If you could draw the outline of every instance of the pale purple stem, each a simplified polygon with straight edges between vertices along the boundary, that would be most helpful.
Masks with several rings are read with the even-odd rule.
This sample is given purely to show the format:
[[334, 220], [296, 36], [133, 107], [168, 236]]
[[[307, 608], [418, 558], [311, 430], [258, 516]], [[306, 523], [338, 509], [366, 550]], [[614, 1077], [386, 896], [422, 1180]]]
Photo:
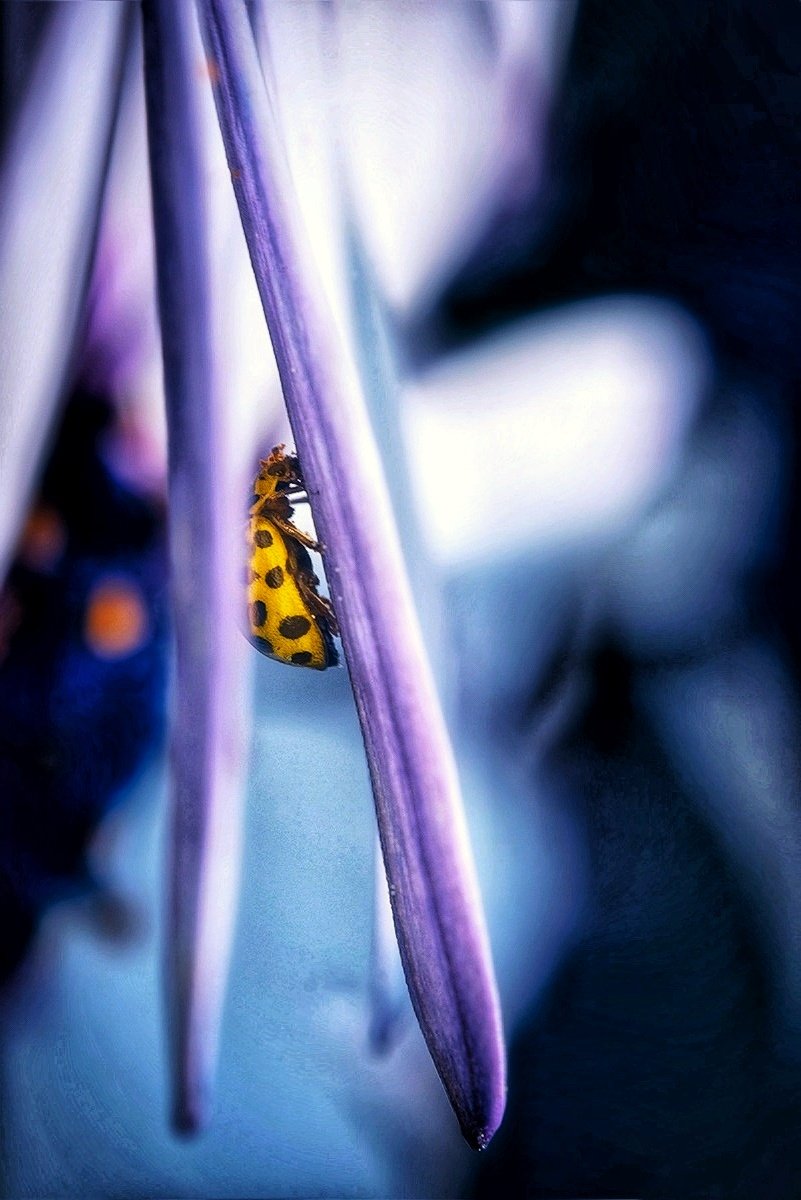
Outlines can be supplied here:
[[216, 378], [210, 242], [205, 200], [206, 168], [198, 104], [203, 62], [194, 10], [188, 0], [145, 0], [143, 11], [146, 96], [168, 434], [171, 581], [176, 649], [171, 734], [171, 784], [165, 977], [175, 1128], [188, 1133], [198, 1129], [208, 1117], [238, 888], [243, 738], [244, 642], [237, 625], [235, 560], [242, 545], [232, 501], [232, 483], [220, 441], [226, 429], [222, 385]]
[[351, 361], [339, 342], [301, 230], [278, 131], [268, 101], [245, 8], [225, 0], [198, 0], [226, 153], [317, 529], [325, 548], [326, 571], [339, 622], [369, 764], [399, 946], [412, 1002], [430, 1051], [469, 1144], [484, 1148], [501, 1120], [505, 1094], [505, 1068], [499, 1005], [453, 757], [413, 604], [374, 439]]
[[75, 352], [78, 327], [84, 300], [121, 78], [126, 26], [126, 5], [57, 5], [43, 38], [7, 142], [0, 175], [0, 491], [0, 583], [5, 576], [24, 515], [29, 504]]

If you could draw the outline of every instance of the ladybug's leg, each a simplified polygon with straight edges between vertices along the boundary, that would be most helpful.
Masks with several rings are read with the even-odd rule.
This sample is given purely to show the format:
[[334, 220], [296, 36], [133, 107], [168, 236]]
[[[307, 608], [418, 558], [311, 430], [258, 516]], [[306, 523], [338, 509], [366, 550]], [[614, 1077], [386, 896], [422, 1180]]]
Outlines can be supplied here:
[[290, 539], [300, 543], [304, 546], [317, 552], [321, 552], [321, 545], [313, 538], [297, 528], [293, 523], [278, 515], [270, 512], [270, 518], [277, 527], [283, 533]]
[[304, 602], [317, 618], [324, 622], [332, 634], [339, 635], [338, 623], [330, 601], [316, 591], [317, 577], [313, 575], [309, 577], [304, 571], [298, 570], [296, 580]]

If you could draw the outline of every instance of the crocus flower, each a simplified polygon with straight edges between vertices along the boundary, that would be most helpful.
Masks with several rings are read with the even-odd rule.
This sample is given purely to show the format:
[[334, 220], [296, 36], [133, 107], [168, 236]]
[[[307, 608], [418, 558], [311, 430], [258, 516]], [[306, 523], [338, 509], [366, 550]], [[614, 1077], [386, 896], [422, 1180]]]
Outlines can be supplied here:
[[[500, 1118], [504, 1082], [497, 1003], [464, 835], [453, 765], [411, 606], [376, 456], [358, 400], [360, 387], [320, 297], [296, 216], [294, 191], [281, 173], [282, 136], [266, 106], [243, 9], [213, 2], [200, 6], [209, 47], [204, 66], [187, 6], [153, 3], [146, 8], [155, 220], [171, 443], [171, 512], [179, 659], [176, 680], [172, 941], [167, 947], [176, 1120], [184, 1128], [200, 1125], [207, 1113], [235, 893], [241, 686], [232, 594], [233, 565], [223, 531], [240, 529], [236, 512], [237, 476], [218, 432], [237, 390], [220, 367], [226, 348], [218, 334], [210, 220], [199, 179], [206, 147], [198, 148], [198, 110], [210, 78], [216, 90], [227, 151], [321, 539], [366, 739], [403, 956], [418, 1015], [468, 1140], [483, 1145]], [[504, 521], [487, 550], [487, 563], [539, 536], [613, 529], [621, 513], [646, 501], [680, 440], [693, 404], [674, 408], [669, 397], [636, 376], [640, 331], [624, 312], [617, 324], [631, 333], [608, 359], [587, 354], [575, 378], [583, 395], [598, 384], [594, 366], [606, 362], [608, 412], [615, 418], [607, 447], [623, 449], [615, 486], [606, 486], [591, 439], [558, 438], [559, 371], [549, 377], [554, 392], [537, 433], [523, 435], [531, 375], [588, 342], [580, 317], [552, 341], [528, 324], [510, 344], [485, 344], [485, 355], [459, 357], [428, 377], [407, 403], [406, 429], [415, 450], [422, 445], [430, 461], [446, 461], [458, 420], [454, 392], [477, 435], [460, 443], [462, 470], [442, 489], [430, 470], [411, 484], [437, 563], [462, 568], [472, 549], [465, 525], [454, 520], [463, 496], [476, 523], [481, 517], [484, 479], [473, 456], [486, 433], [481, 403], [509, 364], [518, 364], [518, 390], [504, 388], [501, 433], [492, 448], [500, 463], [509, 444], [519, 449], [513, 466], [531, 486], [538, 460], [526, 472], [526, 451], [547, 429], [562, 452], [562, 475], [542, 490], [555, 497], [543, 523]], [[447, 204], [439, 208], [427, 255], [396, 252], [393, 261], [413, 274], [393, 297], [398, 308], [425, 300], [471, 238], [486, 197], [479, 197], [448, 243]], [[362, 227], [382, 287], [391, 279], [368, 220]], [[642, 442], [627, 436], [633, 424], [651, 434], [642, 473], [629, 470]], [[656, 402], [653, 421], [636, 424], [642, 395]], [[266, 9], [268, 32], [291, 10]], [[575, 407], [574, 429], [593, 411], [587, 402]], [[596, 491], [574, 485], [591, 466]], [[501, 154], [498, 177], [508, 178], [510, 158]], [[356, 185], [354, 211], [363, 217], [364, 200]], [[416, 222], [423, 227], [428, 204], [421, 203]], [[650, 357], [660, 360], [658, 331]]]

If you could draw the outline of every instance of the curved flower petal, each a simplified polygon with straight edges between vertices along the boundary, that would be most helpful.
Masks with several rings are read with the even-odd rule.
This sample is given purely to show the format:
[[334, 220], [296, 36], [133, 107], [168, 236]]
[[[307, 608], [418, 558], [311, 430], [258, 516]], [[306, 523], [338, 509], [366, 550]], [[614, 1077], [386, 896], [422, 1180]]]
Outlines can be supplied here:
[[206, 208], [206, 159], [201, 135], [199, 49], [194, 11], [187, 2], [153, 2], [144, 5], [145, 75], [168, 434], [171, 565], [176, 654], [171, 742], [172, 788], [167, 942], [165, 964], [176, 1127], [189, 1133], [204, 1123], [208, 1113], [238, 888], [241, 823], [241, 772], [246, 731], [244, 654], [248, 648], [237, 627], [238, 580], [236, 478], [225, 449], [230, 423], [218, 370], [212, 297], [212, 269]]
[[45, 36], [15, 128], [7, 146], [0, 185], [0, 373], [0, 478], [3, 487], [0, 508], [0, 578], [4, 577], [34, 483], [73, 351], [93, 244], [115, 110], [114, 95], [119, 86], [124, 45], [126, 6], [79, 3], [57, 6]]
[[452, 754], [413, 606], [376, 450], [351, 363], [340, 345], [320, 293], [295, 214], [280, 141], [271, 117], [245, 8], [215, 0], [204, 0], [200, 5], [226, 151], [317, 528], [326, 551], [327, 574], [339, 622], [368, 757], [399, 945], [414, 1007], [433, 1058], [468, 1142], [479, 1149], [488, 1143], [503, 1114], [505, 1083], [499, 1007]]

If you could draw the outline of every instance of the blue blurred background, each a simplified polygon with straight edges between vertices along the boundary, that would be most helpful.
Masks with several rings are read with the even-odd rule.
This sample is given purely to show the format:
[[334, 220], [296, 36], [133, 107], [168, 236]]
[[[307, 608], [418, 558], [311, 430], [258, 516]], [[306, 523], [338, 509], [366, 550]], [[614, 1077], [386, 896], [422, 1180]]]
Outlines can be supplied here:
[[[330, 197], [314, 171], [314, 147], [331, 133], [314, 118], [314, 102], [332, 103], [342, 126], [353, 292], [337, 291], [373, 395], [373, 412], [454, 737], [497, 966], [510, 1052], [508, 1115], [490, 1148], [477, 1158], [463, 1144], [404, 998], [383, 1055], [369, 1048], [374, 826], [366, 767], [345, 671], [306, 674], [256, 660], [242, 892], [212, 1127], [191, 1143], [170, 1134], [159, 975], [169, 657], [163, 464], [151, 279], [138, 280], [149, 243], [147, 173], [113, 165], [143, 139], [134, 39], [91, 271], [58, 408], [43, 433], [42, 462], [0, 604], [0, 900], [2, 1179], [6, 1196], [430, 1196], [787, 1198], [801, 1195], [801, 831], [797, 611], [799, 316], [801, 312], [801, 16], [797, 4], [631, 0], [421, 6], [348, 6], [337, 25], [338, 69], [331, 67], [329, 18], [314, 5], [253, 5], [255, 26], [268, 22], [293, 162], [313, 236], [330, 243]], [[9, 3], [0, 8], [6, 181], [20, 112], [29, 104], [58, 6]], [[253, 368], [265, 431], [253, 455], [282, 430], [279, 396]], [[58, 181], [41, 182], [58, 221]]]

